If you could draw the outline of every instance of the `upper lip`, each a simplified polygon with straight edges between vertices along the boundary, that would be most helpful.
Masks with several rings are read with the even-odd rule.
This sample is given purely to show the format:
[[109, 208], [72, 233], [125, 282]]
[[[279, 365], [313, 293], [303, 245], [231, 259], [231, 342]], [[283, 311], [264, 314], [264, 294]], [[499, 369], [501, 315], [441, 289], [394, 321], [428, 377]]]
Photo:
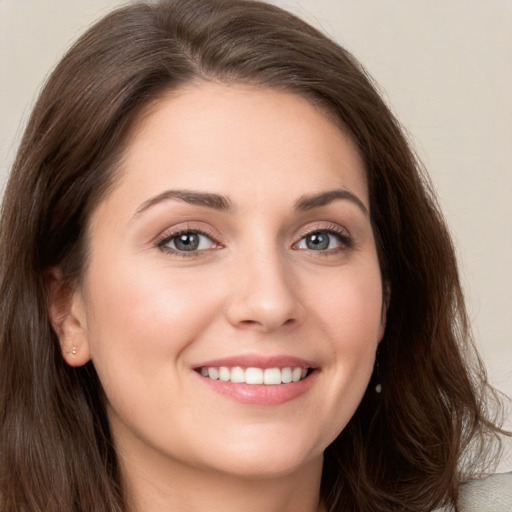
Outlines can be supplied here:
[[312, 368], [318, 367], [318, 363], [294, 356], [286, 355], [273, 355], [244, 354], [235, 356], [205, 361], [194, 366], [195, 369], [206, 367], [241, 367], [246, 368], [253, 367], [265, 369], [268, 368], [282, 368], [289, 367]]

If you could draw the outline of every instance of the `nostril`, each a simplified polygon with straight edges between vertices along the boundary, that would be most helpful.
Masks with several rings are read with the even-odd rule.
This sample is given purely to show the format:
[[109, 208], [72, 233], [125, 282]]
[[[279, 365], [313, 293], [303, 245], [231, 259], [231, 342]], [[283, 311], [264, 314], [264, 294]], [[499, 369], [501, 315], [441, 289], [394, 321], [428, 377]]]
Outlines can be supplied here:
[[253, 326], [259, 325], [259, 322], [258, 322], [254, 320], [242, 320], [239, 324], [242, 326], [252, 327]]
[[276, 322], [276, 325], [270, 325], [270, 322], [261, 321], [255, 320], [251, 320], [249, 319], [238, 322], [238, 326], [244, 328], [244, 327], [249, 329], [258, 328], [272, 329], [278, 327], [291, 327], [297, 323], [296, 319], [291, 318], [286, 320], [279, 325], [278, 326], [279, 322]]

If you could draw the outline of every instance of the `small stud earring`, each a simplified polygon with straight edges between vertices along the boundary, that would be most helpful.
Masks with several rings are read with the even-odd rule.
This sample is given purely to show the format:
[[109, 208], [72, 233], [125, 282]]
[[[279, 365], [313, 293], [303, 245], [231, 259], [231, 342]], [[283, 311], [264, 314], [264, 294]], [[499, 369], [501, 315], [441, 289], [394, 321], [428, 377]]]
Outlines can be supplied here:
[[77, 348], [76, 347], [72, 347], [72, 354], [75, 355], [76, 355], [77, 351]]
[[375, 361], [374, 372], [374, 382], [377, 381], [377, 384], [376, 384], [374, 389], [377, 394], [380, 394], [382, 391], [382, 385], [379, 381], [381, 380], [381, 375], [379, 359], [379, 350], [377, 350]]

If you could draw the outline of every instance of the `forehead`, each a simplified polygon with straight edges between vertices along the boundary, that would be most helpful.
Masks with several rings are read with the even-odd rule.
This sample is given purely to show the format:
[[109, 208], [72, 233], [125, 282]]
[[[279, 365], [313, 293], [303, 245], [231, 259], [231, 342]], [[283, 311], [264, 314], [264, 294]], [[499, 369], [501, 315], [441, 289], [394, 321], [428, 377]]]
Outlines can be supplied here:
[[201, 83], [181, 89], [153, 103], [134, 128], [119, 170], [119, 181], [114, 190], [122, 194], [126, 204], [139, 202], [168, 188], [205, 190], [234, 196], [235, 201], [240, 198], [273, 196], [277, 200], [309, 193], [335, 188], [346, 188], [357, 194], [369, 209], [364, 165], [353, 141], [324, 111], [302, 96], [285, 92], [248, 86]]

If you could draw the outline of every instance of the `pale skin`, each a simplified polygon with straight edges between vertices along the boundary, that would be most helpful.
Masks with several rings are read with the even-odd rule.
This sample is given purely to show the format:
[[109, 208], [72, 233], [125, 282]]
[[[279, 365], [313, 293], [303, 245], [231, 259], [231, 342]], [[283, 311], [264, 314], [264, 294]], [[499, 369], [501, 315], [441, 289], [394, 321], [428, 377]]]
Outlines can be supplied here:
[[[348, 423], [364, 394], [374, 366], [376, 348], [384, 333], [383, 288], [369, 213], [370, 209], [363, 162], [350, 138], [320, 110], [299, 95], [242, 86], [201, 83], [180, 90], [159, 101], [137, 126], [122, 162], [117, 182], [93, 214], [89, 225], [90, 258], [80, 286], [67, 295], [58, 268], [53, 271], [49, 286], [53, 299], [50, 315], [68, 365], [80, 366], [92, 359], [105, 391], [107, 411], [132, 511], [245, 512], [316, 512], [324, 510], [319, 494], [324, 450]], [[198, 371], [202, 363], [224, 357], [297, 357], [314, 367], [304, 381], [310, 383], [298, 395], [279, 404], [246, 403], [216, 391]]]

